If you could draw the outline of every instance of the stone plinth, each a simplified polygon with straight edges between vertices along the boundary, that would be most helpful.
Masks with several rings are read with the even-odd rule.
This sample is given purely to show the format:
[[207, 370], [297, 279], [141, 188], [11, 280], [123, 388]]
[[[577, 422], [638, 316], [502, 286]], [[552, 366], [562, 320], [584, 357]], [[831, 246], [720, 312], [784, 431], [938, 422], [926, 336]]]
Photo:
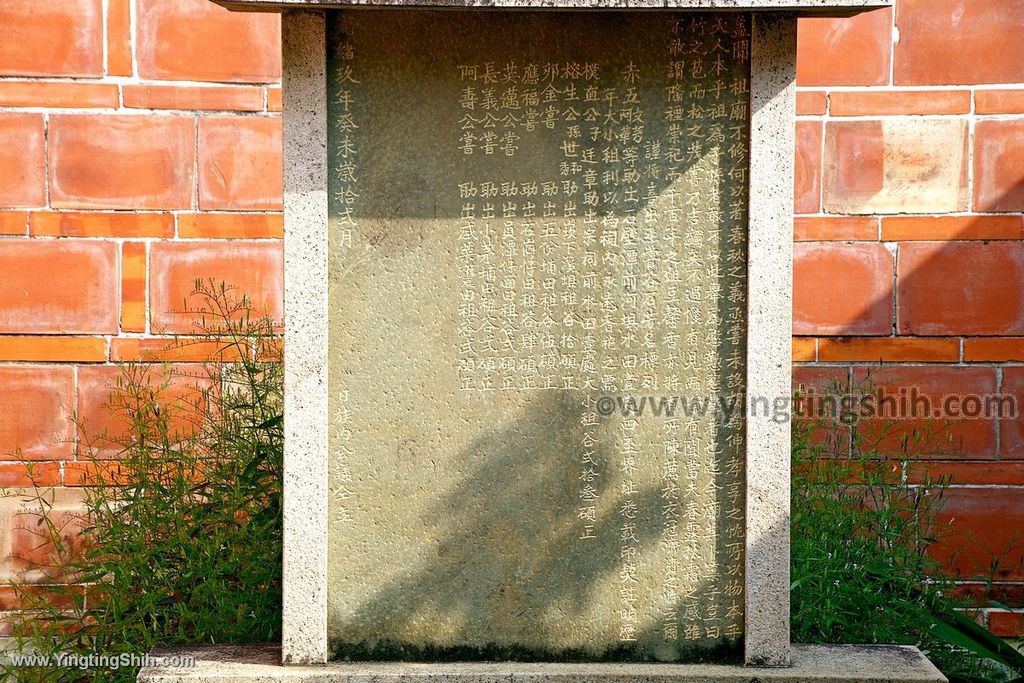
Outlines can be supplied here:
[[195, 667], [170, 668], [150, 667], [142, 670], [138, 679], [140, 683], [733, 683], [942, 683], [947, 680], [915, 647], [799, 645], [793, 647], [793, 667], [784, 669], [752, 669], [739, 666], [714, 665], [620, 664], [434, 664], [334, 663], [324, 666], [280, 666], [280, 649], [267, 646], [227, 646], [182, 650], [157, 651], [155, 656], [188, 654], [195, 658]]

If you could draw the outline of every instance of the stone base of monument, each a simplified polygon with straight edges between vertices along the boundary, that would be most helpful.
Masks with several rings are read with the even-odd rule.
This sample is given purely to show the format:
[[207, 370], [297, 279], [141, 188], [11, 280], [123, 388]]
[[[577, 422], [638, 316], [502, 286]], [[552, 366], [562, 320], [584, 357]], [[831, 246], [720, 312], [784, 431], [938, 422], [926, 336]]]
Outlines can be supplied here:
[[749, 668], [738, 665], [704, 664], [574, 663], [359, 663], [339, 662], [321, 666], [281, 666], [280, 649], [275, 646], [252, 645], [248, 646], [216, 646], [191, 649], [167, 649], [154, 652], [153, 658], [164, 657], [186, 665], [145, 667], [139, 674], [139, 683], [622, 683], [629, 681], [641, 683], [749, 683], [872, 682], [901, 683], [946, 682], [945, 677], [915, 647], [895, 646], [798, 645], [793, 647], [793, 666], [789, 668]]

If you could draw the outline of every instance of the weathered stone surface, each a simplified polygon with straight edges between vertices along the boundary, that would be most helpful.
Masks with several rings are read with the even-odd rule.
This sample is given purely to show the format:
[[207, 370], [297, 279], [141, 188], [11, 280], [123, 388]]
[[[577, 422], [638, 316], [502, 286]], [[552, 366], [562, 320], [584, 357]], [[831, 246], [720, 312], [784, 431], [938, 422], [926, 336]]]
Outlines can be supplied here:
[[[786, 16], [758, 15], [753, 18], [752, 44], [751, 135], [748, 289], [748, 355], [746, 371], [746, 393], [753, 399], [791, 396], [792, 242], [790, 219], [793, 204], [794, 142], [796, 19]], [[749, 411], [746, 433], [746, 606], [745, 663], [754, 665], [779, 666], [789, 664], [790, 538], [790, 424], [773, 411]]]
[[336, 663], [323, 667], [281, 667], [279, 649], [272, 646], [226, 646], [155, 652], [156, 656], [191, 654], [197, 663], [194, 667], [147, 667], [138, 675], [140, 683], [688, 683], [761, 683], [944, 683], [947, 679], [914, 647], [796, 645], [793, 652], [794, 667], [782, 669], [755, 669], [726, 665], [611, 664], [355, 664]]
[[285, 143], [285, 297], [287, 340], [285, 347], [285, 386], [284, 525], [282, 637], [286, 663], [313, 663], [327, 660], [327, 574], [328, 429], [329, 390], [327, 378], [328, 334], [325, 322], [328, 315], [328, 240], [327, 229], [328, 199], [325, 19], [321, 13], [291, 13], [282, 20], [284, 125]]
[[[352, 11], [329, 17], [330, 233], [330, 465], [328, 633], [335, 657], [402, 659], [700, 660], [736, 652], [743, 634], [745, 541], [743, 392], [746, 375], [746, 258], [750, 43], [745, 15], [668, 14], [466, 13], [453, 22], [446, 13]], [[622, 401], [637, 396], [709, 399], [709, 415], [622, 414]], [[776, 197], [787, 212], [792, 198], [786, 189]]]

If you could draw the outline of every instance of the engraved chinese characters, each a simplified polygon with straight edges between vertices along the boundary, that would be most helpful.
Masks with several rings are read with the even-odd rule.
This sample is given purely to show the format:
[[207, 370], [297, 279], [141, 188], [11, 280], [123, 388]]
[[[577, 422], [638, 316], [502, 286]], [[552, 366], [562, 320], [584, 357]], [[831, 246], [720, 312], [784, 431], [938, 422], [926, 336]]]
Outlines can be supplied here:
[[[749, 38], [746, 15], [386, 12], [341, 13], [331, 31], [329, 85], [331, 137], [331, 459], [330, 636], [337, 656], [688, 660], [736, 647], [743, 634], [743, 420], [727, 400], [744, 402]], [[642, 411], [635, 397], [655, 397]]]

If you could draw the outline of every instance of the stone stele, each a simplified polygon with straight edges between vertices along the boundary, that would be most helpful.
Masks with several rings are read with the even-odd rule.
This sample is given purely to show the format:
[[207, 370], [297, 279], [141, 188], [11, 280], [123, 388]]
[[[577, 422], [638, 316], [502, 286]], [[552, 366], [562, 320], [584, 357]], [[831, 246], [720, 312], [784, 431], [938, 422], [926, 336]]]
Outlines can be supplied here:
[[[286, 354], [285, 589], [283, 649], [197, 650], [198, 667], [146, 667], [143, 681], [540, 680], [943, 680], [914, 648], [790, 648], [788, 633], [788, 426], [775, 415], [747, 415], [747, 396], [788, 397], [795, 14], [852, 12], [885, 4], [879, 0], [668, 0], [660, 3], [434, 0], [225, 0], [233, 9], [286, 9], [283, 23], [286, 162]], [[343, 7], [356, 4], [434, 7], [434, 11]], [[791, 669], [753, 672], [738, 665], [792, 665]], [[518, 661], [514, 664], [442, 664], [457, 660]], [[391, 660], [392, 664], [346, 664], [343, 660]]]
[[[446, 12], [352, 11], [331, 14], [328, 30], [331, 446], [330, 474], [329, 635], [335, 658], [595, 660], [689, 661], [736, 652], [743, 634], [744, 493], [743, 402], [745, 373], [747, 186], [749, 115], [749, 16], [742, 14], [674, 14], [466, 13], [455, 22]], [[709, 414], [685, 415], [682, 405], [632, 405], [641, 396], [710, 398]], [[716, 411], [721, 397], [736, 412]]]

